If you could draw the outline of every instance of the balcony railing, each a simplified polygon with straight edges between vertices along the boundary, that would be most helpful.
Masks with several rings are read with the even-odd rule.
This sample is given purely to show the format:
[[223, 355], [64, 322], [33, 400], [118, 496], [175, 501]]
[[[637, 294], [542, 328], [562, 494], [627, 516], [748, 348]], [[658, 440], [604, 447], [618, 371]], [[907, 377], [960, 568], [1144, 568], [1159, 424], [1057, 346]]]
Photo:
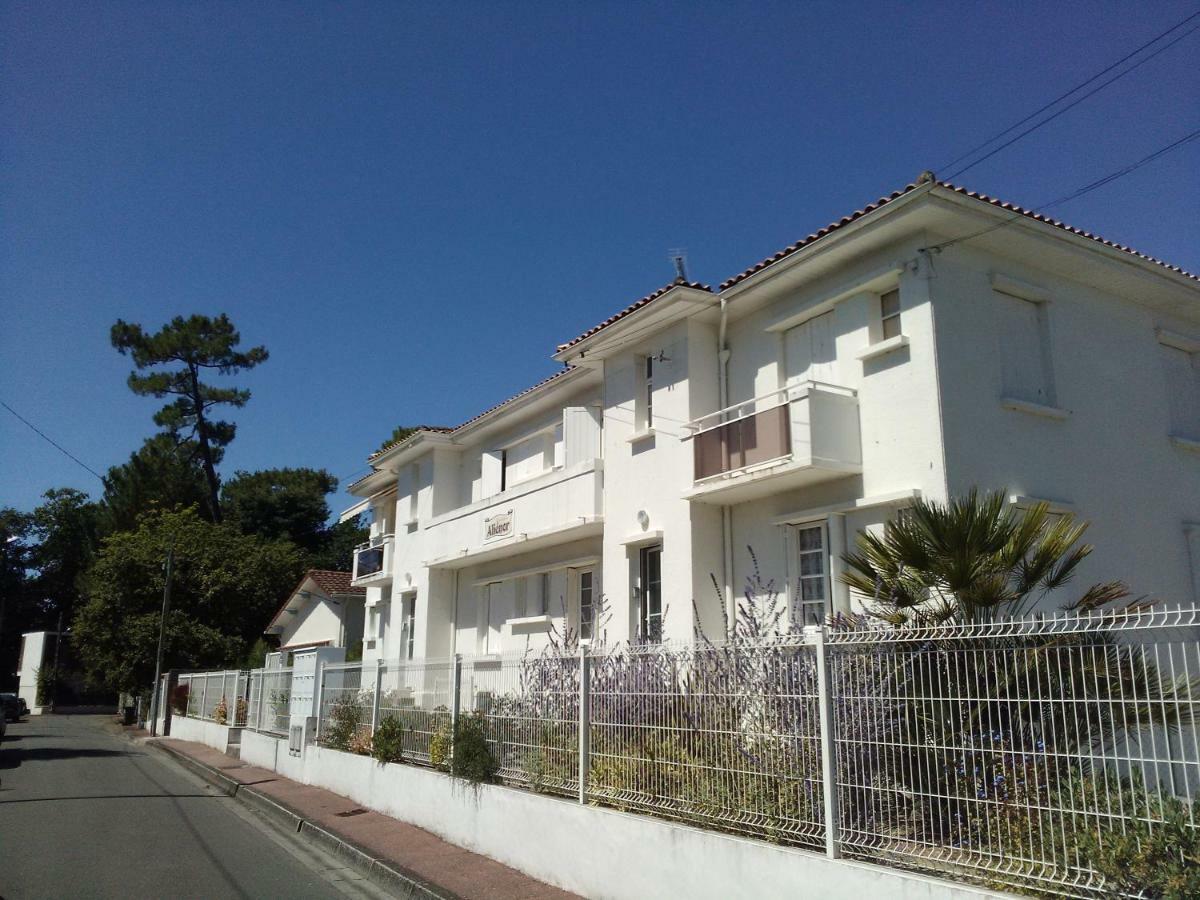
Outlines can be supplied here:
[[369, 541], [356, 547], [354, 555], [353, 582], [357, 583], [369, 580], [381, 580], [390, 574], [390, 553], [394, 537], [391, 533], [374, 537]]
[[857, 397], [853, 390], [838, 386], [810, 382], [790, 386], [746, 401], [697, 419], [686, 426], [693, 444], [694, 482], [693, 498], [735, 487], [743, 494], [751, 483], [778, 475], [789, 475], [796, 485], [824, 480], [862, 470]]

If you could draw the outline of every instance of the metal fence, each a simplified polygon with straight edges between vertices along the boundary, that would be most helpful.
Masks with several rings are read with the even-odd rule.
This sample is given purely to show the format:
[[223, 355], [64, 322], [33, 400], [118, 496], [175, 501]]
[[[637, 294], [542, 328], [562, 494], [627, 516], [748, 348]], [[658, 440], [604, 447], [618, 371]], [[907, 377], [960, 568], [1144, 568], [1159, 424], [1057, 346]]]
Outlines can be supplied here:
[[505, 783], [713, 829], [1020, 891], [1086, 897], [1139, 894], [1108, 867], [1116, 847], [1147, 847], [1168, 824], [1194, 835], [1200, 791], [1200, 623], [1193, 609], [1063, 616], [977, 625], [911, 629], [830, 627], [766, 640], [713, 646], [650, 644], [512, 656], [323, 666], [320, 674], [318, 739], [327, 746], [370, 753], [370, 739], [388, 718], [400, 721], [403, 761], [450, 768], [461, 751], [486, 760], [486, 774]]
[[242, 670], [224, 670], [220, 671], [185, 673], [178, 676], [175, 695], [171, 699], [174, 714], [241, 727], [247, 723], [247, 693], [250, 673]]
[[1200, 787], [1197, 722], [1200, 711], [1200, 662], [1195, 610], [1012, 621], [984, 626], [950, 626], [906, 631], [833, 631], [829, 637], [830, 690], [834, 699], [839, 846], [851, 855], [1021, 888], [1078, 896], [1110, 896], [1118, 891], [1093, 868], [1120, 841], [1143, 843], [1173, 812], [1183, 816], [1187, 829], [1198, 827], [1192, 800]]
[[287, 734], [289, 726], [292, 670], [288, 668], [276, 669], [259, 669], [250, 671], [247, 708], [247, 726], [256, 730], [279, 734]]

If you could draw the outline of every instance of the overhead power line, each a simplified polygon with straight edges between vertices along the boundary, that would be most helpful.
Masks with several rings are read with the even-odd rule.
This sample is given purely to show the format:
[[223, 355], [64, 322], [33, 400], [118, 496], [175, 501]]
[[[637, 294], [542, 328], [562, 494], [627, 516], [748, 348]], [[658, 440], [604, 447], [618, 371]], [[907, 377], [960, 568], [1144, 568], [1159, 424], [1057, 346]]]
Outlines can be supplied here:
[[101, 475], [47, 435], [36, 426], [17, 412], [1, 399], [0, 404], [4, 408], [38, 435], [62, 453], [104, 483], [104, 479]]
[[[939, 171], [948, 169], [965, 160], [1054, 107], [1072, 95], [1080, 91], [1200, 16], [1200, 11], [1196, 11], [1082, 82], [953, 160], [940, 167]], [[977, 159], [949, 173], [947, 179], [956, 177], [995, 155], [1068, 111], [1106, 87], [1130, 73], [1200, 29], [1199, 23], [1166, 43], [1045, 118], [1041, 119]]]
[[[1148, 164], [1200, 138], [1200, 128], [1164, 146], [1140, 159], [1076, 189], [1070, 193], [1033, 208], [1028, 212], [1039, 213], [1078, 198], [1128, 175]], [[1019, 212], [1006, 219], [979, 231], [930, 246], [927, 250], [940, 250], [950, 246], [970, 240], [1003, 227], [1018, 219], [1026, 217], [1026, 212]]]

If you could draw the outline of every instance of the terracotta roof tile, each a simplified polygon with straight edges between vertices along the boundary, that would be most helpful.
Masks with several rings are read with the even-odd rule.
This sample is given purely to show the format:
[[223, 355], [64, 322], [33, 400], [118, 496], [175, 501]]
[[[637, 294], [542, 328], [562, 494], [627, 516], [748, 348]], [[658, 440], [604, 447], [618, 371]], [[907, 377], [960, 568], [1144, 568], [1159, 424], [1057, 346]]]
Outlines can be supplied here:
[[1194, 280], [1200, 281], [1200, 275], [1194, 274], [1182, 268], [1136, 250], [1126, 245], [1117, 243], [1095, 234], [1013, 204], [939, 180], [938, 185], [953, 191], [1035, 220], [1049, 224], [1074, 234], [1097, 242], [1111, 248], [1116, 249]]
[[342, 593], [365, 594], [365, 587], [356, 587], [351, 584], [352, 572], [313, 569], [305, 573], [305, 578], [311, 578], [324, 591], [329, 594]]
[[566, 349], [582, 341], [665, 294], [675, 287], [683, 286], [711, 293], [711, 286], [696, 282], [688, 282], [681, 278], [677, 279], [640, 299], [579, 335], [568, 342], [558, 345], [558, 352]]
[[287, 607], [291, 599], [303, 586], [306, 580], [312, 578], [322, 590], [331, 595], [336, 594], [360, 594], [365, 595], [366, 589], [362, 587], [356, 587], [351, 584], [352, 572], [314, 569], [305, 572], [296, 585], [288, 594], [278, 610], [268, 624], [267, 629], [273, 627], [280, 616]]
[[[1011, 203], [1004, 202], [981, 193], [971, 191], [948, 182], [936, 181], [938, 186], [989, 204], [1056, 227], [1134, 256], [1190, 278], [1200, 280], [1200, 276], [1133, 249]], [[757, 272], [813, 243], [823, 237], [839, 229], [911, 192], [923, 184], [918, 182], [909, 184], [903, 188], [877, 200], [807, 236], [722, 283], [719, 290], [724, 290], [744, 280]]]

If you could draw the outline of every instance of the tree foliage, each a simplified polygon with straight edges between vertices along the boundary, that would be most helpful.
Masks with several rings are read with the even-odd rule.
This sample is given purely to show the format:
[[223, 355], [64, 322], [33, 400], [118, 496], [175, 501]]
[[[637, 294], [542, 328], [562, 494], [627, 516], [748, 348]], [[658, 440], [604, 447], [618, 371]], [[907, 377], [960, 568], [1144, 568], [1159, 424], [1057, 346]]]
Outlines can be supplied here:
[[82, 580], [98, 546], [100, 523], [100, 509], [84, 492], [69, 488], [48, 490], [44, 495], [44, 502], [33, 511], [31, 518], [33, 536], [36, 542], [30, 553], [30, 564], [37, 572], [33, 585], [38, 601], [43, 606], [47, 625], [57, 621], [59, 614], [68, 625], [81, 594]]
[[171, 610], [167, 620], [165, 656], [171, 666], [203, 668], [234, 665], [244, 657], [283, 596], [295, 584], [303, 569], [302, 556], [292, 544], [244, 534], [231, 526], [207, 522], [194, 510], [147, 513], [134, 531], [114, 534], [105, 540], [88, 577], [88, 598], [75, 617], [73, 640], [90, 679], [111, 689], [142, 693], [153, 678], [164, 577], [163, 564], [169, 546], [174, 552]]
[[217, 406], [243, 407], [250, 398], [249, 390], [230, 387], [218, 387], [200, 380], [212, 372], [228, 375], [255, 367], [269, 357], [263, 346], [237, 351], [240, 335], [229, 318], [222, 314], [215, 318], [200, 315], [178, 316], [155, 333], [148, 333], [138, 324], [118, 320], [111, 328], [111, 343], [119, 352], [132, 357], [136, 369], [128, 378], [128, 386], [135, 394], [174, 398], [155, 414], [154, 421], [187, 446], [194, 442], [207, 481], [209, 509], [215, 522], [221, 520], [219, 491], [220, 483], [216, 470], [218, 451], [232, 442], [237, 429], [234, 423], [213, 418], [210, 412]]
[[[945, 504], [918, 498], [911, 509], [885, 525], [882, 534], [865, 531], [857, 535], [857, 549], [844, 558], [849, 567], [842, 579], [870, 600], [870, 613], [895, 624], [987, 621], [1000, 616], [1021, 616], [1039, 607], [1044, 597], [1067, 586], [1093, 548], [1080, 542], [1088, 526], [1068, 514], [1054, 516], [1044, 502], [1023, 510], [1013, 509], [1004, 491], [981, 495], [974, 490]], [[1126, 587], [1117, 581], [1093, 585], [1066, 606], [1071, 609], [1093, 609], [1129, 596]]]
[[417, 427], [409, 426], [397, 426], [389, 437], [379, 446], [375, 452], [380, 452], [394, 445], [399, 443], [419, 430]]
[[[102, 530], [107, 533], [135, 529], [140, 515], [151, 510], [168, 510], [176, 508], [198, 507], [211, 517], [210, 505], [206, 477], [198, 461], [198, 452], [194, 442], [179, 443], [170, 434], [158, 434], [146, 440], [126, 463], [110, 468], [104, 479], [105, 490], [101, 503]], [[214, 456], [219, 462], [221, 453], [218, 448]]]
[[222, 502], [227, 520], [241, 529], [243, 533], [256, 534], [267, 538], [291, 540], [304, 550], [314, 552], [321, 546], [329, 513], [326, 496], [337, 489], [337, 479], [327, 471], [304, 468], [283, 468], [252, 472], [239, 471], [222, 486]]

